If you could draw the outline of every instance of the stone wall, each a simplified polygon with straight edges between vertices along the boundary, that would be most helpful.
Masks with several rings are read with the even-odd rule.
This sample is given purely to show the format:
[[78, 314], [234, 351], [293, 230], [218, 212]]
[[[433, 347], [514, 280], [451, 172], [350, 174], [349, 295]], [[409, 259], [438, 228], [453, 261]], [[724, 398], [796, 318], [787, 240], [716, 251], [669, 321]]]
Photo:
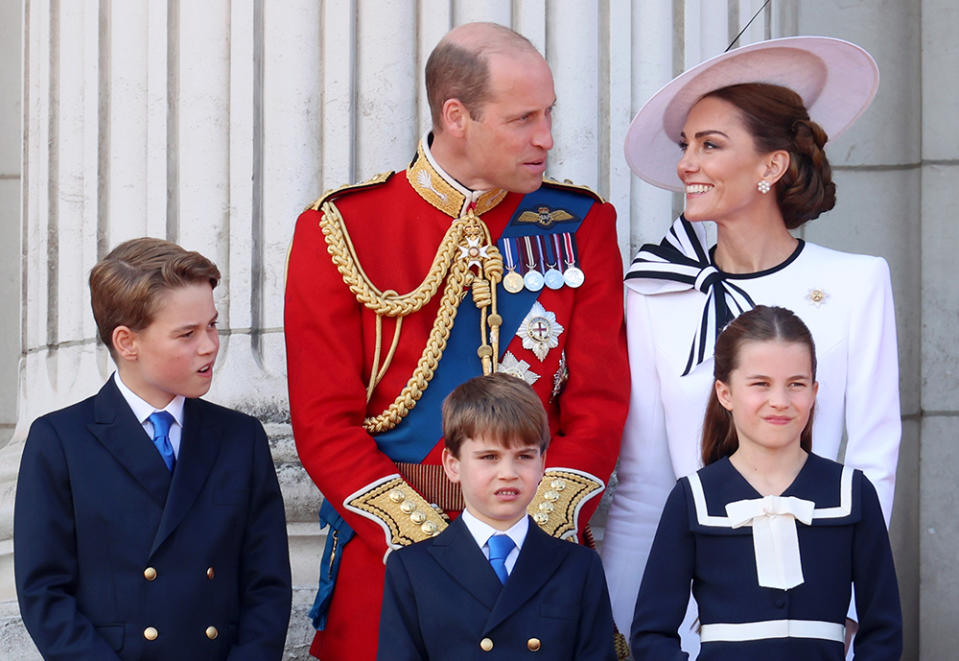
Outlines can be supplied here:
[[[94, 393], [113, 368], [104, 349], [96, 346], [85, 280], [91, 265], [118, 241], [144, 234], [169, 238], [213, 257], [225, 275], [216, 295], [224, 331], [211, 399], [259, 415], [268, 430], [286, 505], [296, 592], [288, 658], [304, 658], [310, 630], [302, 614], [312, 598], [323, 536], [314, 516], [321, 497], [297, 461], [288, 419], [282, 327], [282, 296], [286, 253], [296, 214], [325, 189], [405, 165], [429, 120], [421, 72], [432, 45], [453, 25], [472, 20], [492, 20], [515, 27], [543, 51], [555, 72], [558, 100], [550, 175], [592, 186], [616, 205], [622, 253], [628, 258], [639, 244], [660, 237], [679, 201], [631, 176], [621, 153], [627, 122], [648, 96], [683, 68], [720, 52], [762, 4], [762, 0], [417, 0], [342, 0], [81, 1], [25, 0], [0, 7], [0, 78], [6, 90], [24, 90], [0, 99], [0, 226], [9, 240], [0, 245], [0, 293], [12, 311], [0, 323], [0, 425], [17, 426], [0, 450], [0, 657], [37, 658], [19, 622], [12, 585], [12, 508], [16, 469], [28, 425], [37, 415]], [[959, 112], [958, 49], [952, 37], [959, 15], [951, 0], [802, 0], [782, 0], [763, 10], [739, 43], [803, 33], [838, 36], [864, 45], [878, 60], [883, 79], [876, 101], [855, 127], [828, 147], [840, 193], [837, 208], [804, 230], [805, 237], [835, 248], [882, 255], [890, 262], [896, 299], [902, 379], [903, 440], [892, 532], [903, 600], [908, 658], [948, 658], [959, 642], [953, 561], [959, 538], [955, 517], [959, 394], [954, 338], [959, 302], [950, 266], [959, 238], [950, 210], [959, 146], [952, 120]], [[603, 512], [595, 520], [601, 537]]]

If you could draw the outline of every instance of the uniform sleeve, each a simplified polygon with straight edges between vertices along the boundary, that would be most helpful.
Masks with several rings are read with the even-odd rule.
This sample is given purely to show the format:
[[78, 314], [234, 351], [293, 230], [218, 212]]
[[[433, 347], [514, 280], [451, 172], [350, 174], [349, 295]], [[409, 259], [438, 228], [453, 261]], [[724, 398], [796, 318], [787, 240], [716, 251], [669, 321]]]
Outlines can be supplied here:
[[70, 477], [59, 435], [50, 423], [41, 418], [32, 425], [26, 441], [18, 476], [14, 518], [14, 556], [17, 593], [23, 622], [44, 658], [51, 661], [63, 660], [120, 661], [113, 649], [98, 633], [86, 614], [80, 611], [75, 595], [79, 573]]
[[290, 615], [292, 594], [290, 564], [283, 501], [265, 431], [259, 421], [251, 421], [254, 438], [253, 459], [253, 482], [251, 486], [250, 512], [240, 557], [240, 614], [237, 639], [228, 656], [229, 661], [263, 661], [282, 658]]
[[415, 598], [412, 583], [399, 553], [391, 553], [387, 560], [384, 589], [380, 619], [377, 659], [381, 661], [425, 661], [428, 657], [419, 624]]
[[695, 542], [688, 524], [688, 511], [685, 492], [681, 484], [676, 484], [669, 496], [653, 542], [637, 599], [630, 634], [630, 647], [636, 661], [684, 661], [689, 655], [682, 651], [678, 632], [686, 613], [695, 563]]
[[869, 289], [862, 298], [863, 308], [853, 316], [850, 325], [845, 409], [847, 441], [844, 463], [862, 470], [874, 484], [887, 526], [892, 512], [901, 430], [897, 341], [893, 300], [888, 266], [884, 259], [875, 258], [868, 263], [869, 269], [865, 275]]
[[[547, 468], [570, 468], [586, 472], [607, 484], [616, 462], [628, 404], [629, 382], [623, 314], [622, 262], [616, 238], [615, 223], [616, 214], [611, 204], [593, 204], [576, 237], [580, 264], [586, 276], [584, 284], [576, 290], [565, 348], [569, 377], [559, 398], [560, 426], [551, 443], [547, 457]], [[576, 522], [578, 531], [582, 531], [599, 504], [600, 497], [593, 497], [583, 503]]]
[[571, 658], [582, 659], [616, 661], [617, 657], [614, 645], [614, 628], [605, 578], [599, 557], [591, 551], [591, 560], [585, 581], [585, 592], [581, 603], [576, 652]]
[[366, 409], [366, 388], [362, 362], [364, 354], [360, 305], [344, 283], [330, 256], [319, 223], [322, 213], [308, 209], [298, 219], [288, 261], [284, 314], [290, 408], [294, 437], [301, 462], [313, 481], [360, 538], [373, 548], [386, 551], [390, 534], [383, 523], [350, 509], [346, 504], [358, 493], [398, 478], [396, 465], [377, 448], [373, 438], [362, 426]]
[[660, 383], [654, 360], [655, 351], [652, 339], [646, 297], [631, 290], [627, 290], [626, 306], [628, 347], [631, 382], [629, 409], [617, 472], [618, 482], [611, 506], [602, 549], [602, 555], [610, 591], [614, 617], [620, 631], [627, 631], [630, 625], [642, 575], [665, 501], [675, 483], [674, 471], [669, 454]]
[[897, 581], [889, 539], [876, 491], [865, 477], [862, 481], [861, 496], [862, 518], [856, 526], [853, 545], [853, 578], [856, 606], [859, 618], [859, 627], [853, 642], [854, 658], [858, 661], [893, 661], [899, 659], [903, 650], [902, 621]]

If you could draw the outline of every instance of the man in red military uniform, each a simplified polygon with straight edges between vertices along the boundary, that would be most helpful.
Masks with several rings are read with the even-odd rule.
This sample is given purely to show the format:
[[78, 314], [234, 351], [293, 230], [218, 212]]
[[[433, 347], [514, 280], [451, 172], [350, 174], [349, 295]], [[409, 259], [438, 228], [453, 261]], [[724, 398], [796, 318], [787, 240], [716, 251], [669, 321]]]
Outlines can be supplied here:
[[551, 114], [555, 99], [552, 76], [546, 61], [525, 38], [499, 25], [470, 23], [450, 31], [431, 55], [425, 71], [433, 125], [406, 172], [385, 174], [321, 197], [298, 218], [289, 261], [285, 315], [292, 424], [301, 462], [326, 498], [320, 517], [331, 528], [321, 566], [320, 590], [311, 615], [318, 630], [310, 653], [326, 661], [374, 659], [387, 551], [437, 534], [462, 507], [460, 491], [442, 474], [440, 403], [454, 386], [485, 371], [507, 371], [531, 384], [547, 407], [553, 438], [546, 461], [547, 471], [529, 511], [537, 523], [551, 534], [580, 541], [616, 461], [629, 396], [622, 307], [622, 267], [616, 241], [614, 208], [587, 190], [542, 179], [551, 145]]

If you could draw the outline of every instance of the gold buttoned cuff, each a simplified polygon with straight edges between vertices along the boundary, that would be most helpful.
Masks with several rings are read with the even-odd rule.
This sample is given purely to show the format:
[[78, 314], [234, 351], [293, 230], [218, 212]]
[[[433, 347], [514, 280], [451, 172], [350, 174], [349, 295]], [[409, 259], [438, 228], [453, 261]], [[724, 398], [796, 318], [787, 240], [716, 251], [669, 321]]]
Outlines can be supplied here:
[[575, 541], [578, 531], [577, 517], [584, 502], [603, 491], [605, 484], [598, 478], [582, 471], [555, 468], [547, 470], [527, 511], [536, 523], [546, 532], [552, 536]]
[[399, 475], [373, 484], [347, 498], [345, 502], [347, 508], [374, 520], [383, 527], [387, 535], [387, 545], [392, 548], [397, 548], [438, 535], [448, 524], [445, 514], [430, 504], [412, 488]]

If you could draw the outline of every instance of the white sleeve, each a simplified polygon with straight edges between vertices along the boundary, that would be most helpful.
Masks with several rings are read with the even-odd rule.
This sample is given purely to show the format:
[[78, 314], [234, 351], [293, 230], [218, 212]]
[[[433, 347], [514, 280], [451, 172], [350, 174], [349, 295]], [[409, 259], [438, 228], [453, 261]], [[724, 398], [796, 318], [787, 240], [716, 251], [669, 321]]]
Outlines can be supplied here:
[[862, 470], [876, 488], [885, 520], [888, 527], [892, 510], [901, 431], [898, 358], [895, 316], [888, 264], [881, 258], [872, 258], [864, 267], [864, 280], [867, 290], [861, 299], [862, 307], [850, 320], [845, 411], [847, 442], [843, 463]]
[[614, 619], [620, 631], [628, 634], [644, 569], [663, 508], [676, 479], [669, 452], [659, 378], [657, 370], [646, 296], [627, 289], [626, 310], [626, 326], [631, 385], [630, 403], [617, 470], [618, 482], [611, 504], [601, 552], [608, 584]]

